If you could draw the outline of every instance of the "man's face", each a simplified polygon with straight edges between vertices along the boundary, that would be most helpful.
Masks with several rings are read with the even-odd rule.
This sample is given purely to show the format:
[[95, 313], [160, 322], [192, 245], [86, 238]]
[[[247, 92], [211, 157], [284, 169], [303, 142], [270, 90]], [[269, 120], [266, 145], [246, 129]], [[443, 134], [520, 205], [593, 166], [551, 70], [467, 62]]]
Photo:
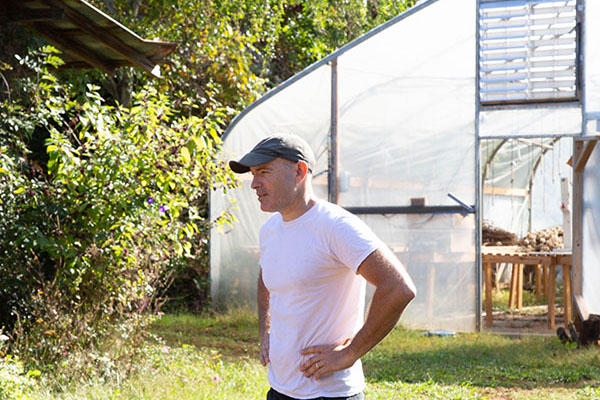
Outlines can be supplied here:
[[281, 212], [291, 206], [296, 194], [296, 163], [281, 158], [277, 158], [269, 162], [250, 168], [253, 177], [251, 188], [255, 190], [260, 204], [261, 210], [267, 212]]

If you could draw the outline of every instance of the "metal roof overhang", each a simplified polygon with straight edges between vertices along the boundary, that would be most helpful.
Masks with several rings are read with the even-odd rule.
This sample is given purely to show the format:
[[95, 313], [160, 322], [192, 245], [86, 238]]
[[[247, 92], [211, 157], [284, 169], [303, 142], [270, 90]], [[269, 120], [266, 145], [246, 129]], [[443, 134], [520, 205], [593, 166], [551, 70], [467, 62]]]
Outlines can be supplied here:
[[63, 58], [68, 68], [85, 68], [94, 67], [110, 74], [119, 66], [136, 66], [157, 77], [160, 76], [160, 63], [177, 47], [176, 43], [151, 40], [145, 40], [109, 16], [83, 0], [0, 0], [0, 17], [29, 26], [35, 29], [37, 35], [43, 37], [63, 51]]

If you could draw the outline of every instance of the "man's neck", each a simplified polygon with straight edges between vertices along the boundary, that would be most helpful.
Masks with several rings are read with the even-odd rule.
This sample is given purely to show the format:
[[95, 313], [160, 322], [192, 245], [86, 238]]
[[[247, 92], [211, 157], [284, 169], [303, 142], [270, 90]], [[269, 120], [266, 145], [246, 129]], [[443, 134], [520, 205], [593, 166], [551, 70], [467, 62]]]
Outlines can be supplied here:
[[299, 198], [297, 202], [296, 202], [285, 210], [280, 212], [284, 221], [288, 222], [293, 220], [299, 217], [309, 210], [316, 202], [316, 198], [312, 195], [303, 196]]

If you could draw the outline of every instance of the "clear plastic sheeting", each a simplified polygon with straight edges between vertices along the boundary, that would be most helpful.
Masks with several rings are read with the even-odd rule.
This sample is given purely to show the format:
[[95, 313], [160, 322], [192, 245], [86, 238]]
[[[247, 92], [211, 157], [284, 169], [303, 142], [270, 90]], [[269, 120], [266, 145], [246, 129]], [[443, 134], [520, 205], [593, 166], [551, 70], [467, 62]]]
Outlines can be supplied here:
[[480, 144], [482, 165], [483, 185], [482, 191], [483, 197], [482, 206], [484, 219], [493, 225], [514, 233], [520, 237], [531, 231], [552, 227], [563, 223], [563, 213], [561, 209], [561, 178], [566, 178], [571, 182], [572, 170], [566, 163], [572, 154], [572, 138], [513, 138], [511, 139], [496, 139], [482, 140]]
[[[330, 122], [331, 74], [329, 65], [324, 65], [288, 86], [285, 91], [279, 91], [246, 113], [239, 121], [224, 142], [224, 150], [221, 155], [225, 159], [238, 159], [263, 138], [272, 134], [294, 132], [304, 137], [314, 150], [317, 159], [315, 175], [327, 169], [327, 134]], [[255, 303], [256, 287], [259, 268], [258, 233], [260, 227], [270, 214], [261, 212], [255, 193], [250, 188], [251, 174], [240, 175], [242, 187], [224, 195], [220, 193], [211, 195], [211, 218], [215, 218], [225, 210], [229, 210], [238, 220], [232, 229], [227, 226], [224, 230], [214, 229], [211, 235], [211, 295], [216, 305], [229, 305], [237, 303]], [[315, 191], [319, 197], [327, 198], [327, 173], [315, 178]], [[231, 203], [228, 197], [234, 200], [235, 204]]]
[[521, 237], [530, 230], [530, 217], [529, 202], [531, 191], [531, 180], [544, 150], [551, 149], [551, 140], [545, 139], [530, 140], [516, 139], [493, 139], [491, 140], [482, 140], [480, 144], [483, 182], [482, 192], [483, 196], [482, 207], [484, 220], [495, 226], [516, 234]]
[[481, 110], [479, 116], [479, 137], [501, 137], [512, 136], [516, 137], [560, 135], [579, 135], [582, 131], [582, 112], [580, 103], [572, 103], [565, 105], [547, 105], [494, 108], [486, 108]]
[[600, 2], [596, 0], [585, 0], [584, 53], [585, 66], [584, 71], [585, 99], [586, 118], [588, 122], [586, 126], [586, 134], [591, 135], [600, 135], [600, 24], [596, 23], [600, 20]]
[[422, 329], [448, 329], [456, 331], [472, 331], [477, 317], [475, 307], [476, 289], [474, 232], [475, 220], [472, 214], [465, 216], [458, 214], [415, 214], [411, 215], [391, 215], [363, 216], [362, 218], [390, 248], [404, 265], [417, 286], [418, 294], [406, 310], [401, 320], [402, 324], [407, 327]]
[[[408, 206], [413, 197], [426, 198], [426, 205], [457, 205], [447, 194], [451, 193], [467, 204], [474, 204], [475, 194], [473, 183], [475, 179], [474, 154], [475, 71], [473, 67], [475, 63], [475, 12], [472, 2], [439, 1], [392, 26], [340, 56], [338, 60], [339, 86], [339, 131], [341, 194], [339, 203], [345, 206]], [[445, 35], [432, 35], [427, 27], [432, 26], [441, 32], [453, 32]]]
[[[554, 142], [550, 151], [546, 152], [535, 173], [531, 191], [532, 202], [531, 207], [531, 222], [530, 231], [535, 231], [548, 228], [559, 225], [563, 225], [564, 212], [572, 213], [572, 202], [573, 194], [569, 189], [568, 202], [563, 206], [563, 199], [561, 193], [561, 180], [566, 178], [570, 188], [571, 187], [573, 172], [571, 167], [567, 163], [572, 155], [572, 148], [573, 140], [570, 138], [563, 138]], [[565, 245], [570, 248], [570, 242]]]
[[597, 289], [600, 282], [600, 246], [597, 244], [600, 237], [600, 150], [596, 144], [596, 148], [592, 153], [590, 158], [587, 163], [584, 174], [583, 213], [583, 237], [582, 248], [583, 268], [582, 273], [583, 281], [582, 294], [590, 313], [600, 315], [600, 291]]

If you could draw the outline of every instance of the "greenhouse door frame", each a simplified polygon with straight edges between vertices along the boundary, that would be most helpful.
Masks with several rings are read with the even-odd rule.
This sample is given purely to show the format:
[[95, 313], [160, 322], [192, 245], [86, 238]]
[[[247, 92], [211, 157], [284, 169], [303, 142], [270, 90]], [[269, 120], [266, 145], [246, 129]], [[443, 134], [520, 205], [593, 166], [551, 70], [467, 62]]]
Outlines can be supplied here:
[[[505, 139], [525, 139], [548, 138], [554, 139], [573, 138], [573, 177], [570, 187], [572, 195], [572, 251], [573, 256], [571, 273], [572, 277], [572, 296], [581, 295], [582, 289], [582, 231], [583, 217], [582, 213], [583, 199], [583, 170], [598, 138], [585, 135], [588, 115], [586, 111], [584, 70], [585, 66], [585, 0], [576, 0], [577, 19], [576, 56], [575, 60], [577, 93], [576, 98], [562, 101], [542, 101], [502, 102], [483, 105], [481, 101], [481, 86], [480, 77], [481, 55], [480, 6], [484, 3], [490, 3], [495, 0], [476, 0], [476, 58], [475, 129], [475, 151], [476, 229], [477, 300], [479, 305], [478, 310], [478, 330], [481, 330], [482, 314], [482, 294], [483, 288], [481, 254], [482, 248], [482, 234], [483, 174], [481, 163], [481, 144], [482, 140]], [[490, 135], [480, 136], [480, 114], [482, 110], [509, 109], [530, 109], [549, 106], [556, 107], [579, 105], [582, 115], [580, 132], [568, 134], [524, 134]]]

